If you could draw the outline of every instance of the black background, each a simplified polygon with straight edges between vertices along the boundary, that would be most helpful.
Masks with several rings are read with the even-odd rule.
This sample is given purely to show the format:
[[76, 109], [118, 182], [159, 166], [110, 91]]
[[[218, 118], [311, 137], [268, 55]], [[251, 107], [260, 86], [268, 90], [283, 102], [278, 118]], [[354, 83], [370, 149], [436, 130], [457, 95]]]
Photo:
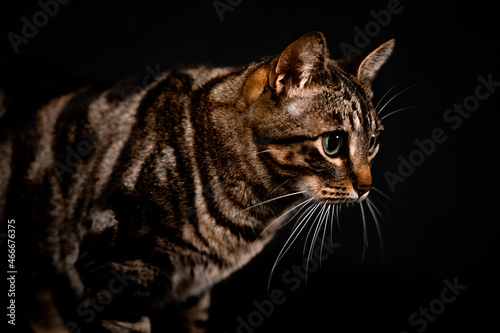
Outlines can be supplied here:
[[[335, 241], [341, 245], [295, 292], [281, 278], [282, 273], [303, 262], [302, 247], [305, 241], [303, 236], [276, 268], [269, 291], [267, 287], [269, 273], [276, 257], [291, 230], [290, 225], [282, 230], [268, 247], [246, 267], [214, 288], [210, 332], [238, 332], [238, 316], [246, 318], [257, 310], [253, 302], [270, 299], [270, 290], [281, 289], [287, 299], [252, 330], [256, 332], [366, 332], [416, 332], [422, 325], [410, 326], [409, 316], [441, 296], [445, 279], [467, 286], [466, 290], [425, 328], [425, 332], [488, 331], [498, 327], [496, 318], [499, 308], [498, 242], [499, 238], [497, 147], [499, 87], [454, 131], [442, 118], [445, 111], [475, 93], [479, 75], [500, 82], [497, 8], [480, 2], [401, 1], [402, 12], [391, 16], [390, 23], [369, 39], [369, 47], [375, 47], [391, 38], [396, 38], [397, 45], [393, 55], [374, 81], [375, 103], [394, 85], [389, 97], [410, 86], [418, 84], [395, 98], [384, 110], [384, 114], [407, 106], [418, 106], [386, 118], [381, 148], [373, 168], [374, 185], [389, 196], [389, 200], [374, 192], [371, 196], [383, 214], [382, 228], [384, 251], [379, 247], [377, 232], [371, 219], [368, 224], [369, 249], [362, 263], [363, 235], [358, 207], [344, 210], [341, 219], [342, 232], [335, 230]], [[221, 21], [211, 1], [198, 2], [108, 1], [74, 1], [60, 6], [59, 11], [26, 45], [21, 45], [18, 56], [38, 60], [80, 77], [110, 81], [145, 72], [146, 66], [206, 63], [217, 65], [243, 65], [264, 56], [275, 54], [300, 35], [313, 29], [323, 31], [328, 41], [331, 58], [342, 58], [341, 42], [355, 46], [355, 26], [362, 30], [374, 19], [370, 12], [386, 9], [388, 1], [273, 1], [244, 1], [224, 13]], [[416, 148], [414, 141], [428, 139], [435, 128], [442, 128], [447, 136], [447, 141], [436, 145], [435, 151], [392, 191], [384, 176], [387, 171], [397, 173], [400, 156], [407, 158]], [[4, 55], [15, 55], [7, 37], [8, 32], [20, 33], [23, 15], [30, 19], [40, 8], [35, 1], [17, 1], [13, 4], [3, 2], [0, 8], [1, 50]]]

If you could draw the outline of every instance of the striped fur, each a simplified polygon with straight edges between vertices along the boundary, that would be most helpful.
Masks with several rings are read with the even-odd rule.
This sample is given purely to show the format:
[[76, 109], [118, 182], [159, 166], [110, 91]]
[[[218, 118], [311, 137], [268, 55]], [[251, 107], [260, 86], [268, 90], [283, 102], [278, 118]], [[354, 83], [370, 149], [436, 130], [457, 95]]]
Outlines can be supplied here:
[[[293, 196], [262, 205], [258, 204], [273, 197], [304, 190], [301, 198], [310, 197], [332, 203], [361, 200], [371, 185], [369, 166], [375, 153], [369, 151], [370, 136], [382, 130], [371, 102], [370, 80], [392, 51], [393, 42], [388, 42], [365, 57], [340, 61], [328, 60], [325, 39], [321, 33], [313, 32], [303, 36], [274, 58], [267, 58], [242, 68], [214, 68], [202, 67], [162, 72], [140, 90], [134, 89], [134, 80], [108, 87], [85, 85], [49, 87], [37, 101], [27, 102], [33, 90], [9, 88], [6, 79], [0, 92], [0, 173], [0, 218], [15, 218], [22, 234], [23, 259], [27, 302], [37, 300], [48, 313], [58, 312], [58, 319], [39, 321], [35, 309], [24, 310], [35, 332], [65, 331], [61, 323], [87, 331], [149, 332], [151, 328], [148, 317], [152, 310], [167, 308], [173, 331], [201, 332], [206, 324], [210, 287], [245, 264], [261, 250], [273, 235], [279, 223], [271, 223], [300, 198]], [[348, 143], [337, 157], [326, 156], [321, 144], [325, 134], [341, 130]], [[96, 297], [106, 304], [90, 318], [91, 299]], [[115, 282], [119, 273], [125, 285], [120, 292], [114, 292], [111, 282]]]

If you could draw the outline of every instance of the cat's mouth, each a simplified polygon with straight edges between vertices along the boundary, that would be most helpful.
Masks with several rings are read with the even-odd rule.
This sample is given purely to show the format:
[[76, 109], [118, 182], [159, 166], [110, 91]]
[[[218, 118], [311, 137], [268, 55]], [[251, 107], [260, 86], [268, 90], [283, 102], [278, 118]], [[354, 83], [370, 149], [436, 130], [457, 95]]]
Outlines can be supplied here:
[[370, 192], [371, 186], [364, 187], [362, 190], [356, 190], [352, 183], [345, 183], [321, 185], [316, 179], [308, 179], [304, 187], [306, 191], [312, 196], [323, 202], [330, 204], [340, 204], [361, 202], [367, 198]]
[[319, 200], [329, 204], [343, 204], [350, 203], [361, 202], [367, 198], [369, 194], [369, 191], [361, 195], [359, 195], [356, 193], [346, 193], [344, 196], [343, 194], [339, 195], [331, 196], [319, 195], [315, 195]]
[[305, 191], [307, 196], [315, 198], [318, 201], [328, 204], [339, 204], [358, 203], [364, 201], [369, 195], [370, 191], [367, 191], [361, 194], [361, 195], [354, 190], [350, 191], [340, 191], [335, 188], [322, 188], [318, 190], [310, 190]]

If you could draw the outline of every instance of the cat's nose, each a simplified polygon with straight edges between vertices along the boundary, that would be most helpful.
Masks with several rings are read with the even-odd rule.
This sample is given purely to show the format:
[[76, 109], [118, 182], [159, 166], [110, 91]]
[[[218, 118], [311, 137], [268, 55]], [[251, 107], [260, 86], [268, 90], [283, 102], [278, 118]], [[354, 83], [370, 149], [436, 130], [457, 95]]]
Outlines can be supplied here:
[[372, 181], [370, 168], [368, 166], [366, 167], [361, 167], [356, 173], [353, 180], [353, 187], [356, 192], [357, 193], [360, 200], [365, 199], [368, 194], [368, 193], [371, 189], [372, 185]]
[[369, 192], [371, 189], [371, 183], [369, 184], [359, 184], [354, 186], [354, 188], [357, 193], [359, 197], [359, 200], [363, 200], [368, 196]]

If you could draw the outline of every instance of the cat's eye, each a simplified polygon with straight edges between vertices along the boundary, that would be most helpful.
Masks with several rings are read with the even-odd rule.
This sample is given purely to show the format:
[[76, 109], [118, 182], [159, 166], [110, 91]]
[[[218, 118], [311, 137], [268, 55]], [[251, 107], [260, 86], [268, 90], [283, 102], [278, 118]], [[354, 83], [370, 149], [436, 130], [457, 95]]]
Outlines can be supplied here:
[[369, 147], [369, 153], [370, 155], [374, 153], [375, 150], [378, 145], [378, 136], [376, 134], [372, 134], [370, 138]]
[[323, 149], [326, 155], [330, 157], [332, 157], [339, 153], [340, 150], [342, 146], [343, 141], [342, 137], [341, 132], [337, 131], [333, 132], [330, 132], [323, 135]]

